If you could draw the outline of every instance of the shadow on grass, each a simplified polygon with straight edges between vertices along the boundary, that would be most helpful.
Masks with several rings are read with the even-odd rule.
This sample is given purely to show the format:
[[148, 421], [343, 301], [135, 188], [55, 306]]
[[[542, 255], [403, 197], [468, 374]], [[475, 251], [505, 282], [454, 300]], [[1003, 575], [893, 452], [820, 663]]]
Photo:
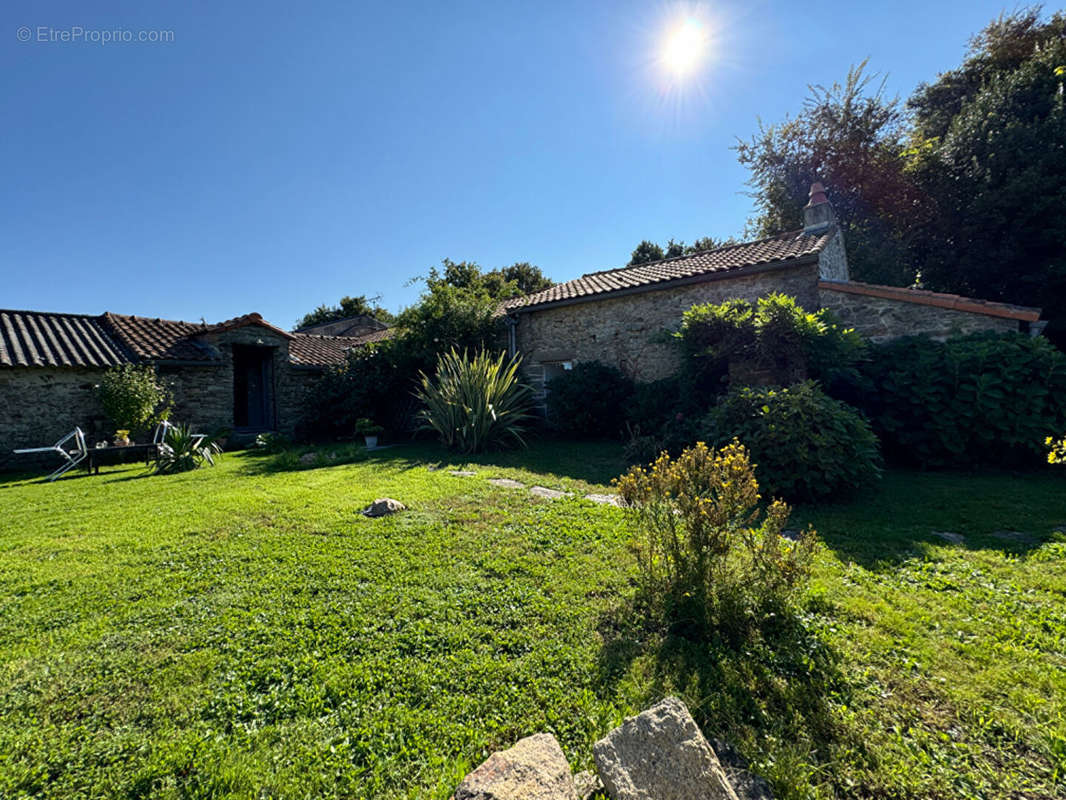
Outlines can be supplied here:
[[811, 524], [825, 544], [842, 560], [876, 571], [892, 569], [906, 560], [928, 556], [933, 547], [972, 550], [999, 550], [1022, 558], [1066, 532], [1066, 471], [1045, 470], [1028, 473], [977, 474], [889, 470], [879, 485], [850, 498], [846, 504], [795, 506], [789, 527], [799, 528]]
[[598, 661], [598, 683], [607, 696], [635, 668], [641, 678], [643, 708], [670, 694], [682, 696], [707, 739], [720, 738], [737, 745], [745, 757], [758, 763], [778, 765], [763, 775], [783, 788], [805, 782], [812, 763], [827, 761], [848, 735], [833, 714], [831, 703], [847, 704], [850, 690], [839, 666], [839, 656], [796, 614], [770, 616], [751, 625], [744, 633], [709, 631], [700, 636], [676, 630], [652, 630], [640, 624], [641, 612], [632, 605], [603, 618], [600, 629], [604, 642]]
[[368, 450], [360, 445], [348, 443], [319, 445], [270, 454], [252, 450], [244, 451], [242, 470], [248, 474], [260, 474], [318, 469], [346, 464], [379, 464], [385, 468], [402, 470], [423, 467], [438, 470], [475, 466], [522, 470], [571, 478], [593, 484], [607, 484], [624, 471], [621, 444], [599, 442], [573, 443], [543, 439], [531, 442], [528, 447], [522, 449], [475, 454], [456, 453], [431, 442], [414, 442]]

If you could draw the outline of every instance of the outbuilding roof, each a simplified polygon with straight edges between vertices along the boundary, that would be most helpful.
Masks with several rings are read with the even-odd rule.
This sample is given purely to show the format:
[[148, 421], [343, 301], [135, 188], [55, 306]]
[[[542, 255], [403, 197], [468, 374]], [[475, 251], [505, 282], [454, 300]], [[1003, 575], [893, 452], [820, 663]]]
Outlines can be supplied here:
[[634, 266], [590, 273], [576, 279], [555, 285], [541, 291], [506, 301], [502, 307], [508, 312], [520, 312], [542, 305], [590, 299], [620, 291], [644, 288], [667, 288], [659, 285], [678, 280], [738, 271], [759, 266], [793, 262], [809, 257], [815, 257], [832, 238], [832, 228], [816, 233], [806, 233], [800, 230], [768, 238]]
[[99, 316], [8, 310], [0, 310], [0, 366], [74, 366], [107, 367], [129, 362], [128, 355]]
[[260, 326], [289, 339], [289, 359], [294, 365], [306, 367], [325, 367], [343, 363], [348, 350], [393, 336], [392, 329], [375, 331], [359, 336], [322, 336], [287, 332], [272, 326], [256, 312], [213, 325], [105, 312], [101, 316], [31, 311], [0, 310], [0, 367], [105, 367], [142, 362], [219, 363], [221, 354], [203, 337], [250, 325]]

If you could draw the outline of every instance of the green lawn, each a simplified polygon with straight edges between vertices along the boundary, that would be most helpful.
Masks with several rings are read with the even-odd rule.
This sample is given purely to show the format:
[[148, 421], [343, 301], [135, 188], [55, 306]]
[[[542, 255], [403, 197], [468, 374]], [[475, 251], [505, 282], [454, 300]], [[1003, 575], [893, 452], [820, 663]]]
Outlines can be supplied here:
[[[293, 459], [232, 453], [217, 469], [149, 478], [137, 466], [48, 484], [0, 479], [0, 797], [448, 797], [464, 773], [494, 749], [540, 729], [555, 732], [577, 769], [591, 764], [591, 743], [627, 715], [672, 691], [683, 695], [707, 734], [733, 739], [785, 797], [1054, 797], [1066, 793], [1066, 535], [1066, 469], [1012, 478], [890, 472], [879, 488], [844, 505], [796, 509], [795, 524], [814, 524], [825, 541], [801, 623], [740, 653], [721, 643], [698, 644], [650, 630], [629, 611], [633, 572], [622, 511], [575, 498], [550, 502], [486, 483], [500, 475], [577, 492], [598, 489], [622, 468], [616, 446], [541, 444], [524, 453], [480, 459], [477, 477], [454, 477], [433, 465], [462, 463], [429, 446], [339, 454], [346, 462], [294, 468]], [[380, 495], [397, 497], [411, 508], [393, 519], [365, 520], [357, 511]], [[933, 531], [960, 534], [962, 542], [947, 541]]]

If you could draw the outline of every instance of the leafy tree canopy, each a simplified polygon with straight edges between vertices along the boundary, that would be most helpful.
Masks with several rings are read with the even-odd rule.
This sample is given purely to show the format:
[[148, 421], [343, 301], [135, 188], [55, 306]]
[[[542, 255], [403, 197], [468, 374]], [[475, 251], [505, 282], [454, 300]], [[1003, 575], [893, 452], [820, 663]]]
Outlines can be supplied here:
[[484, 294], [496, 300], [532, 293], [551, 286], [553, 282], [543, 274], [540, 268], [527, 262], [517, 262], [513, 265], [484, 272], [476, 262], [455, 262], [447, 258], [442, 260], [441, 268], [432, 267], [426, 280], [430, 289], [443, 285]]
[[847, 243], [852, 276], [858, 280], [903, 285], [912, 281], [913, 273], [896, 222], [913, 209], [914, 192], [902, 172], [903, 129], [904, 117], [899, 99], [886, 97], [877, 75], [866, 72], [866, 61], [849, 70], [844, 82], [826, 86], [809, 86], [809, 95], [799, 116], [771, 125], [760, 124], [758, 133], [749, 141], [739, 141], [735, 148], [739, 161], [751, 171], [749, 185], [759, 212], [751, 224], [757, 236], [767, 236], [802, 227], [809, 188], [815, 178], [830, 186], [831, 199]]
[[907, 285], [1044, 308], [1049, 338], [1066, 343], [1066, 216], [1060, 212], [1066, 202], [1066, 14], [1059, 12], [1046, 19], [1038, 6], [999, 16], [970, 40], [970, 50], [960, 66], [919, 87], [904, 106], [897, 98], [888, 98], [864, 63], [851, 70], [842, 84], [812, 88], [800, 115], [760, 129], [755, 136], [736, 145], [739, 161], [749, 168], [751, 192], [759, 210], [751, 226], [761, 235], [799, 227], [810, 182], [824, 181], [845, 235], [852, 276], [861, 281]]

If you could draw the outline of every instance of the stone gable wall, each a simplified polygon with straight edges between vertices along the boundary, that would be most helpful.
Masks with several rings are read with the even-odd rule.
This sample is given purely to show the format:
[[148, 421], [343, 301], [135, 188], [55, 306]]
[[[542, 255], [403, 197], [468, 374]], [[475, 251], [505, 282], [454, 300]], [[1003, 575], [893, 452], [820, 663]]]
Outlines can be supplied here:
[[516, 330], [516, 345], [524, 358], [524, 372], [536, 388], [543, 385], [545, 362], [598, 360], [615, 366], [637, 381], [649, 381], [672, 375], [680, 366], [679, 352], [669, 333], [678, 329], [683, 313], [694, 305], [708, 302], [719, 303], [732, 298], [755, 299], [777, 291], [792, 295], [805, 307], [815, 307], [818, 301], [818, 264], [798, 266], [603, 299], [560, 306], [520, 314]]
[[844, 292], [822, 287], [819, 291], [819, 305], [830, 309], [847, 325], [869, 340], [879, 342], [910, 335], [926, 335], [938, 340], [983, 331], [1010, 332], [1019, 330], [1018, 320], [903, 301]]

